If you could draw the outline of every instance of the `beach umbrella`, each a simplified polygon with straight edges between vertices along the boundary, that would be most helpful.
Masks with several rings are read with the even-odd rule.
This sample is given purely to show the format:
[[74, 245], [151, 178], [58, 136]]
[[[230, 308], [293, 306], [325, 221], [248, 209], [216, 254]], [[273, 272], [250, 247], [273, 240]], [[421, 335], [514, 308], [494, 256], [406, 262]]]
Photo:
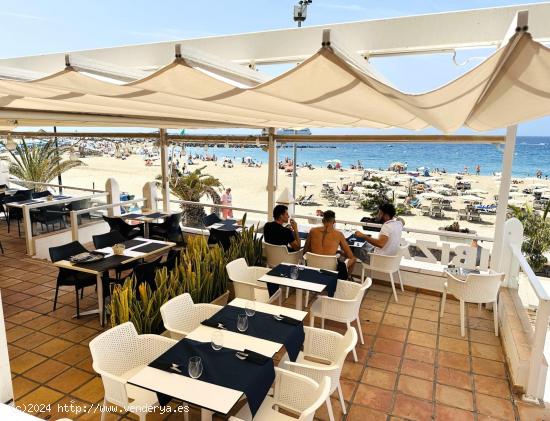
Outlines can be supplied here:
[[517, 191], [511, 191], [509, 194], [510, 197], [516, 197], [525, 196], [525, 194], [521, 192]]
[[336, 164], [337, 163], [341, 164], [341, 160], [337, 159], [329, 159], [331, 160], [326, 160], [325, 163], [332, 163]]
[[419, 195], [420, 198], [425, 199], [431, 200], [432, 199], [440, 199], [444, 198], [444, 196], [438, 193], [430, 192], [426, 192], [428, 193], [423, 193]]

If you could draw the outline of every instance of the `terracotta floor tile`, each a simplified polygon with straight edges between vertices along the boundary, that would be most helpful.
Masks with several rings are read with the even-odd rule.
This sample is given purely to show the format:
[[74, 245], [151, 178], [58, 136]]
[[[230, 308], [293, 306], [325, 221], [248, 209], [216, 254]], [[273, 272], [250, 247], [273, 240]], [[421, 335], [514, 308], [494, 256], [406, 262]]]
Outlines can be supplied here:
[[476, 392], [497, 397], [506, 399], [510, 399], [510, 386], [507, 380], [498, 378], [485, 376], [476, 374], [474, 377]]
[[420, 361], [431, 364], [434, 364], [435, 360], [435, 350], [431, 348], [422, 347], [417, 345], [411, 344], [407, 344], [405, 350], [404, 357], [410, 359]]
[[10, 344], [8, 344], [8, 352], [10, 359], [10, 361], [18, 356], [22, 354], [26, 351], [14, 345]]
[[442, 336], [465, 340], [468, 338], [468, 329], [466, 329], [466, 335], [463, 337], [461, 334], [459, 325], [444, 324], [442, 323], [439, 328], [439, 335]]
[[40, 316], [40, 313], [37, 313], [29, 310], [25, 310], [23, 311], [18, 313], [7, 318], [5, 319], [13, 323], [19, 324], [23, 324], [28, 321], [35, 319], [35, 318]]
[[438, 364], [443, 367], [449, 367], [460, 370], [466, 371], [470, 371], [470, 357], [467, 355], [459, 354], [452, 352], [444, 351], [440, 350], [438, 354]]
[[386, 313], [389, 313], [397, 315], [409, 317], [410, 316], [412, 311], [412, 307], [402, 305], [394, 303], [391, 303], [387, 305]]
[[48, 384], [52, 389], [58, 390], [65, 393], [69, 393], [86, 382], [94, 377], [92, 374], [75, 368], [69, 368], [58, 375], [49, 381]]
[[402, 316], [386, 313], [382, 322], [384, 324], [400, 328], [408, 328], [410, 318], [405, 316]]
[[462, 409], [469, 411], [473, 411], [473, 395], [471, 392], [453, 387], [439, 384], [436, 384], [436, 401], [454, 407]]
[[367, 420], [372, 421], [386, 421], [387, 417], [385, 413], [381, 412], [359, 405], [352, 405], [348, 415], [347, 416], [346, 420], [351, 421], [363, 421]]
[[432, 420], [432, 403], [406, 395], [399, 393], [398, 392], [392, 413], [394, 415], [410, 420], [425, 421]]
[[364, 368], [363, 364], [353, 362], [345, 361], [341, 374], [341, 377], [347, 379], [355, 381], [359, 381], [361, 377]]
[[468, 327], [472, 329], [484, 330], [489, 332], [493, 331], [494, 333], [494, 324], [492, 320], [488, 320], [476, 318], [469, 318], [467, 324]]
[[51, 334], [52, 335], [58, 337], [67, 332], [75, 328], [76, 327], [74, 324], [64, 320], [61, 320], [57, 322], [48, 326], [41, 330], [45, 333]]
[[[439, 320], [441, 324], [445, 324], [457, 326], [460, 326], [460, 316], [457, 314], [455, 314], [445, 311], [444, 315]], [[468, 326], [467, 323], [466, 326]]]
[[401, 361], [400, 357], [390, 355], [381, 353], [375, 353], [367, 360], [367, 366], [370, 366], [386, 370], [397, 372], [399, 368], [399, 365]]
[[45, 334], [41, 332], [34, 332], [14, 342], [14, 346], [15, 345], [24, 349], [32, 350], [33, 349], [46, 342], [54, 338], [52, 336]]
[[429, 300], [422, 298], [417, 298], [415, 302], [415, 308], [420, 308], [435, 311], [439, 311], [440, 307], [440, 303], [439, 301]]
[[23, 326], [16, 326], [6, 331], [6, 337], [9, 343], [13, 343], [19, 339], [24, 337], [34, 332], [33, 330]]
[[483, 343], [489, 345], [497, 346], [500, 347], [500, 342], [499, 337], [495, 337], [494, 332], [481, 331], [483, 330], [470, 329], [470, 340], [473, 342]]
[[480, 413], [491, 416], [506, 420], [515, 420], [515, 417], [512, 405], [509, 400], [501, 399], [495, 397], [482, 394], [476, 392], [476, 401], [477, 411]]
[[368, 385], [360, 384], [356, 392], [353, 403], [365, 406], [384, 412], [388, 412], [391, 408], [393, 392]]
[[69, 368], [68, 366], [59, 362], [50, 359], [32, 368], [25, 373], [25, 377], [40, 383], [44, 383], [56, 376], [60, 374]]
[[57, 360], [70, 365], [73, 365], [81, 361], [90, 356], [89, 348], [81, 345], [73, 345], [73, 346], [58, 354], [54, 358]]
[[384, 313], [383, 312], [367, 309], [361, 309], [360, 312], [360, 320], [365, 321], [370, 321], [380, 323], [384, 315]]
[[16, 376], [12, 381], [14, 396], [15, 400], [17, 401], [22, 397], [31, 391], [37, 388], [40, 384], [25, 378], [21, 376]]
[[423, 380], [418, 378], [412, 377], [405, 375], [400, 375], [398, 382], [398, 391], [408, 395], [431, 401], [433, 397], [433, 385], [432, 381]]
[[404, 342], [406, 338], [407, 334], [407, 329], [398, 328], [393, 326], [382, 325], [378, 333], [378, 337]]
[[437, 336], [432, 334], [411, 330], [408, 335], [407, 342], [413, 344], [430, 348], [436, 348]]
[[[95, 373], [95, 372], [92, 365], [92, 361], [91, 357], [87, 357], [75, 365], [75, 367], [82, 369], [91, 373]], [[341, 377], [344, 377], [343, 373]], [[344, 370], [341, 372], [344, 373]], [[345, 370], [345, 365], [344, 368]]]
[[51, 357], [65, 350], [73, 345], [73, 343], [59, 338], [55, 338], [51, 340], [42, 344], [34, 349], [34, 352], [50, 357]]
[[478, 343], [471, 343], [471, 355], [477, 357], [503, 362], [504, 362], [504, 356], [502, 351], [500, 347]]
[[489, 376], [502, 378], [506, 378], [506, 372], [505, 365], [501, 362], [484, 359], [482, 358], [472, 357], [472, 370], [474, 373], [481, 374]]
[[19, 374], [24, 372], [33, 367], [46, 360], [44, 356], [31, 352], [27, 352], [23, 354], [10, 361], [11, 370], [14, 372]]
[[98, 334], [98, 331], [93, 329], [82, 326], [79, 326], [63, 335], [63, 338], [75, 342], [82, 342]]
[[[343, 420], [343, 414], [338, 398], [331, 398], [331, 403], [335, 420]], [[320, 421], [329, 421], [330, 419], [328, 414], [328, 410], [326, 404], [324, 404], [315, 412], [315, 418]], [[155, 419], [153, 415], [149, 416], [147, 416], [147, 421], [154, 421]], [[162, 419], [161, 414], [158, 414], [160, 418], [157, 419]]]
[[413, 315], [412, 313], [413, 318], [414, 318], [436, 322], [437, 322], [439, 318], [439, 313], [436, 311], [419, 308], [416, 307], [413, 311]]
[[383, 353], [396, 356], [400, 356], [403, 352], [404, 344], [403, 342], [395, 341], [383, 338], [378, 338], [375, 343], [374, 347], [374, 351]]
[[472, 390], [472, 379], [471, 375], [464, 371], [456, 370], [451, 368], [445, 367], [438, 367], [437, 372], [437, 382], [446, 385], [468, 390]]
[[419, 331], [432, 334], [437, 334], [438, 327], [436, 322], [425, 320], [413, 318], [410, 327], [412, 330]]
[[20, 406], [27, 406], [32, 404], [37, 405], [42, 405], [52, 404], [62, 398], [63, 394], [44, 386], [41, 386], [26, 395], [16, 403]]
[[379, 323], [373, 322], [362, 322], [361, 324], [364, 336], [365, 335], [376, 335], [379, 329]]
[[418, 361], [408, 359], [404, 358], [402, 363], [401, 374], [405, 374], [411, 376], [427, 380], [433, 381], [434, 377], [434, 365]]
[[459, 409], [440, 404], [436, 404], [435, 411], [435, 421], [474, 421], [474, 415], [472, 412]]
[[397, 376], [395, 372], [388, 371], [375, 368], [371, 367], [367, 367], [364, 372], [362, 377], [361, 382], [374, 386], [385, 389], [390, 390], [394, 390]]
[[104, 393], [103, 385], [100, 377], [96, 377], [91, 380], [71, 393], [72, 395], [81, 400], [92, 403], [98, 402], [101, 399], [103, 399]]
[[463, 340], [439, 336], [439, 342], [438, 346], [440, 350], [451, 352], [458, 353], [465, 355], [469, 355], [469, 346], [468, 341]]
[[47, 326], [48, 326], [56, 322], [58, 319], [55, 318], [50, 316], [40, 315], [39, 317], [35, 318], [24, 323], [24, 326], [34, 328], [32, 329], [40, 330]]
[[547, 406], [545, 407], [537, 405], [526, 404], [526, 403], [516, 401], [519, 414], [521, 421], [547, 421], [550, 417], [550, 407]]

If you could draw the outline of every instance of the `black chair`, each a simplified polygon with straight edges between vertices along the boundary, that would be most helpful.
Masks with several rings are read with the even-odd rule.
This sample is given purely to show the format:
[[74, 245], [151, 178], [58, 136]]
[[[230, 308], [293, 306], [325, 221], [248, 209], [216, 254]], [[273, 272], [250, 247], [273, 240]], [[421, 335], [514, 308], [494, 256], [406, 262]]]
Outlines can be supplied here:
[[168, 272], [171, 272], [176, 266], [176, 265], [179, 261], [181, 254], [181, 250], [179, 249], [171, 249], [168, 253], [166, 260], [161, 264], [162, 266], [167, 268]]
[[34, 222], [40, 223], [43, 231], [43, 227], [46, 226], [46, 231], [50, 232], [49, 226], [51, 225], [53, 230], [55, 230], [55, 224], [58, 223], [60, 228], [66, 228], [65, 214], [64, 205], [53, 205], [51, 206], [41, 207], [37, 209], [33, 209], [31, 213], [31, 221]]
[[207, 243], [210, 244], [220, 244], [224, 250], [228, 250], [231, 242], [231, 238], [240, 234], [235, 230], [225, 230], [210, 228], [210, 234]]
[[[128, 240], [126, 240], [119, 231], [110, 231], [110, 232], [103, 234], [92, 236], [93, 243], [96, 249], [101, 249], [107, 247], [111, 247], [118, 243], [123, 243]], [[141, 259], [120, 265], [115, 268], [115, 272], [116, 280], [120, 281], [122, 272], [133, 269], [141, 263]]]
[[[60, 268], [57, 278], [53, 309], [55, 312], [58, 295], [59, 286], [74, 286], [76, 295], [77, 318], [79, 318], [79, 290], [82, 295], [84, 287], [97, 285], [97, 280], [95, 275], [85, 273], [63, 268]], [[87, 251], [83, 245], [77, 241], [72, 242], [61, 246], [49, 248], [50, 257], [52, 262], [56, 262], [62, 260], [68, 260], [70, 257]]]
[[139, 236], [143, 236], [143, 230], [144, 224], [135, 225], [131, 225], [127, 224], [124, 220], [119, 217], [111, 217], [103, 216], [103, 218], [109, 225], [111, 231], [117, 231], [121, 233], [125, 239], [132, 239]]
[[134, 268], [133, 275], [136, 280], [136, 289], [143, 283], [148, 284], [151, 289], [151, 291], [155, 291], [157, 288], [155, 281], [155, 276], [157, 269], [161, 268], [162, 266], [160, 262], [162, 258], [162, 256], [154, 261], [150, 262], [142, 263], [138, 265]]
[[[92, 207], [91, 204], [91, 199], [81, 199], [83, 200], [74, 201], [69, 203], [67, 207], [66, 213], [67, 217], [71, 211], [76, 211], [84, 209], [88, 209]], [[82, 224], [82, 219], [85, 218], [91, 220], [91, 216], [90, 213], [85, 213], [77, 215], [78, 224]]]
[[167, 241], [172, 241], [177, 243], [181, 241], [182, 244], [185, 244], [185, 240], [180, 225], [181, 220], [183, 215], [181, 212], [176, 214], [172, 214], [165, 218], [164, 222], [158, 224], [154, 223], [150, 223], [149, 228], [149, 233], [151, 238], [157, 237]]
[[[8, 233], [10, 232], [11, 224], [11, 220], [17, 220], [18, 232], [19, 237], [21, 236], [20, 227], [20, 223], [23, 219], [23, 210], [20, 208], [11, 207], [7, 207], [7, 211], [8, 217], [7, 221], [8, 225]], [[4, 204], [12, 202], [16, 202], [28, 200], [32, 199], [33, 190], [18, 190], [15, 194], [8, 198], [4, 200]]]
[[7, 196], [4, 192], [2, 193], [0, 193], [0, 212], [2, 212], [7, 223], [8, 217], [5, 205], [4, 207], [5, 200], [9, 198], [11, 196]]
[[213, 213], [209, 215], [204, 217], [203, 219], [203, 223], [205, 227], [208, 227], [214, 224], [222, 221], [222, 220], [217, 214]]
[[47, 197], [53, 194], [47, 190], [44, 191], [37, 192], [33, 192], [32, 194], [32, 199], [43, 198]]

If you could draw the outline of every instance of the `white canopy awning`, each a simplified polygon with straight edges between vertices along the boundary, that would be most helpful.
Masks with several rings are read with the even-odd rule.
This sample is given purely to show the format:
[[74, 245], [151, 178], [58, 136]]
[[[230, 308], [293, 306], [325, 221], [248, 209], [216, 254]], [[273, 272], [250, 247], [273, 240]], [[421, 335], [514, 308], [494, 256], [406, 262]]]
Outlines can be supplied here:
[[[113, 83], [88, 76], [69, 66], [65, 70], [31, 82], [0, 80], [0, 126], [55, 125], [133, 126], [163, 128], [262, 127], [396, 127], [414, 130], [433, 127], [449, 134], [465, 125], [475, 130], [490, 130], [545, 116], [550, 114], [550, 50], [532, 39], [529, 33], [515, 33], [508, 43], [475, 68], [438, 89], [418, 95], [404, 93], [377, 79], [374, 73], [329, 41], [315, 54], [291, 70], [271, 80], [248, 88], [216, 75], [213, 67], [206, 72], [193, 66], [191, 62], [181, 58], [145, 78], [126, 84]], [[220, 74], [228, 75], [227, 69], [220, 69]], [[256, 83], [247, 78], [249, 84]]]

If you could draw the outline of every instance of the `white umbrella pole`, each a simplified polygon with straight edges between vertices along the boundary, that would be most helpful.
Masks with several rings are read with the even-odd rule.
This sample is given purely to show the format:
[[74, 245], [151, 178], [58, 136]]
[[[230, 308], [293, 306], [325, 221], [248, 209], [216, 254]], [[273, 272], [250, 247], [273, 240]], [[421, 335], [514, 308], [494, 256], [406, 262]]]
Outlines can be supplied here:
[[[296, 197], [296, 180], [297, 164], [296, 159], [297, 161], [297, 146], [296, 142], [294, 142], [293, 147], [293, 165], [292, 186], [292, 194], [295, 199]], [[297, 134], [297, 132], [295, 129], [295, 134]]]

